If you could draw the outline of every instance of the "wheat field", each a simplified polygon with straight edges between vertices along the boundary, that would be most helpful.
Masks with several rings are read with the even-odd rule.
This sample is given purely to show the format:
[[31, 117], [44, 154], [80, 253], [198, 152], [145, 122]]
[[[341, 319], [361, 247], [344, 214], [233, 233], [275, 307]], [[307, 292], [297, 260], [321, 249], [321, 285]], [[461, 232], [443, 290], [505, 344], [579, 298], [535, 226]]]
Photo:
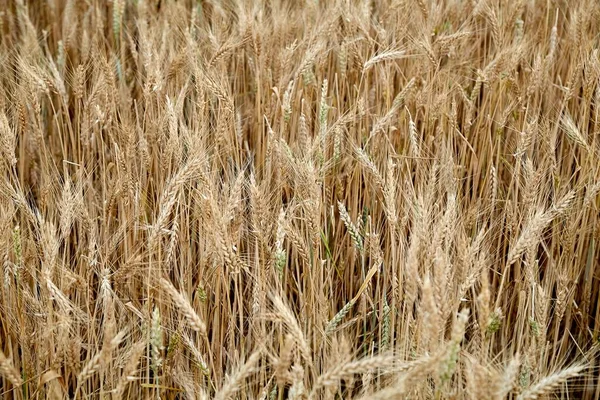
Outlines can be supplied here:
[[600, 249], [600, 3], [596, 0], [30, 0], [2, 0], [0, 10], [0, 258], [0, 397], [8, 399], [600, 399]]

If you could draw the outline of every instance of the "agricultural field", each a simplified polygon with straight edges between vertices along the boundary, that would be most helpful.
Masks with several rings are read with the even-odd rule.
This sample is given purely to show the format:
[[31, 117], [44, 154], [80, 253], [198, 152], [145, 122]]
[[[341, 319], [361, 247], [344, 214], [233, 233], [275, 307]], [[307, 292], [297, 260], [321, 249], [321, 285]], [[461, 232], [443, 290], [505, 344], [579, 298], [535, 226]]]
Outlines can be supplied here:
[[591, 0], [0, 0], [0, 397], [7, 399], [304, 399], [599, 399], [600, 391], [600, 1]]

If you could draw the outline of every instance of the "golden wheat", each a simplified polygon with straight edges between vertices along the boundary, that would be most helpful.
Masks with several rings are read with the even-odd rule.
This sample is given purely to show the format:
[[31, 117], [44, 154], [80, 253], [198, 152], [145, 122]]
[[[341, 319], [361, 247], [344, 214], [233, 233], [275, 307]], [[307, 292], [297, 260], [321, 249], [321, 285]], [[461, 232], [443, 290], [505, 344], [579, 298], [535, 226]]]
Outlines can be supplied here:
[[598, 350], [600, 334], [600, 196], [600, 66], [598, 46], [600, 5], [597, 1], [334, 0], [330, 1], [165, 0], [3, 1], [0, 16], [0, 229], [0, 394], [6, 399], [176, 399], [495, 398], [600, 398]]

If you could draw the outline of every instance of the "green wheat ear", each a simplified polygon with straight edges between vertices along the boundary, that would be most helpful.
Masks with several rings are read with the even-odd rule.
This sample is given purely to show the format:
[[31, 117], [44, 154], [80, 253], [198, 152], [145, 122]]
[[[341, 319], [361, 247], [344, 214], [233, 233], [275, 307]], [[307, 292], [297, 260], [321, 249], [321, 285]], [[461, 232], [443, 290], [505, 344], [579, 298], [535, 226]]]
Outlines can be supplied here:
[[500, 329], [502, 321], [502, 316], [499, 311], [495, 311], [493, 312], [492, 312], [488, 320], [486, 330], [488, 334], [492, 334], [496, 332]]
[[279, 250], [276, 252], [275, 259], [275, 267], [278, 273], [280, 279], [283, 279], [283, 275], [287, 259], [287, 254], [285, 250]]
[[390, 330], [390, 314], [391, 310], [386, 298], [384, 295], [383, 318], [382, 334], [381, 345], [381, 350], [387, 349], [389, 344]]
[[273, 385], [273, 387], [271, 391], [270, 390], [269, 399], [272, 400], [273, 400], [277, 399], [277, 395], [278, 391], [277, 385]]
[[338, 208], [340, 213], [340, 217], [344, 223], [357, 249], [362, 253], [363, 249], [363, 237], [360, 232], [358, 227], [353, 223], [344, 205], [340, 202], [338, 202]]
[[179, 347], [181, 337], [179, 333], [175, 332], [169, 339], [169, 343], [167, 347], [167, 352], [166, 356], [167, 360], [167, 364], [168, 362], [173, 359], [175, 353]]
[[530, 386], [530, 368], [528, 364], [524, 364], [526, 365], [523, 365], [522, 370], [519, 376], [519, 385], [522, 389], [526, 388]]
[[325, 332], [327, 336], [328, 335], [331, 334], [348, 313], [354, 304], [354, 300], [351, 300], [341, 309], [327, 325]]
[[57, 59], [57, 63], [60, 69], [64, 69], [65, 63], [65, 53], [64, 42], [61, 40], [58, 41]]
[[455, 371], [458, 360], [458, 356], [459, 354], [460, 348], [459, 344], [454, 343], [456, 344], [452, 344], [449, 355], [444, 365], [443, 370], [440, 377], [443, 384], [449, 381], [452, 377]]
[[450, 349], [445, 361], [442, 365], [442, 370], [440, 374], [440, 379], [443, 385], [451, 379], [455, 372], [461, 348], [461, 343], [464, 337], [465, 330], [467, 321], [468, 321], [469, 310], [465, 309], [459, 313], [459, 314], [453, 325], [450, 343], [449, 342]]
[[121, 27], [122, 19], [125, 7], [124, 0], [114, 0], [113, 5], [113, 16], [112, 21], [115, 44], [119, 45], [120, 39]]
[[532, 332], [533, 333], [535, 337], [539, 337], [540, 333], [540, 327], [538, 322], [533, 319], [530, 319], [529, 322]]
[[207, 300], [207, 294], [205, 289], [204, 288], [202, 283], [200, 282], [197, 287], [196, 292], [196, 294], [201, 303], [205, 303]]
[[322, 138], [327, 130], [327, 116], [329, 107], [326, 100], [328, 89], [328, 80], [324, 78], [321, 91], [321, 97], [319, 111], [319, 118], [320, 132]]
[[150, 336], [150, 341], [152, 348], [152, 356], [151, 365], [153, 370], [156, 375], [163, 362], [161, 353], [163, 349], [163, 334], [161, 324], [161, 317], [159, 309], [156, 306], [153, 311], [152, 316]]
[[16, 264], [21, 267], [22, 261], [22, 248], [21, 233], [19, 225], [16, 225], [14, 228], [12, 233], [13, 247], [16, 259]]

